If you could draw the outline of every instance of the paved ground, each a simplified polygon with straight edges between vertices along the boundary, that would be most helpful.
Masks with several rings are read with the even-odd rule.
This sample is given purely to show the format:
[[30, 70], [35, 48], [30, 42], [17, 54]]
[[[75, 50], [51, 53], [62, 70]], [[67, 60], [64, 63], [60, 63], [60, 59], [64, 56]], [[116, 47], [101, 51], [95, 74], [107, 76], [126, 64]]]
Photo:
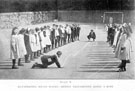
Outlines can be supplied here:
[[[104, 26], [99, 24], [92, 25], [88, 25], [82, 24], [81, 26], [82, 28], [80, 37], [80, 41], [77, 41], [73, 43], [71, 43], [56, 49], [46, 54], [54, 54], [57, 50], [61, 50], [63, 53], [62, 58], [61, 56], [60, 62], [63, 67], [62, 69], [57, 68], [55, 64], [50, 66], [48, 69], [31, 69], [32, 64], [36, 62], [40, 62], [40, 59], [35, 59], [37, 60], [30, 63], [27, 64], [25, 63], [24, 62], [25, 66], [23, 67], [19, 67], [21, 68], [16, 70], [11, 69], [11, 61], [0, 61], [0, 79], [134, 79], [134, 62], [127, 64], [127, 71], [125, 72], [115, 72], [118, 70], [117, 67], [121, 61], [113, 57], [115, 56], [114, 55], [113, 50], [106, 42], [106, 33], [104, 30]], [[86, 37], [88, 34], [90, 29], [94, 29], [97, 35], [97, 40], [94, 42], [89, 42]]]

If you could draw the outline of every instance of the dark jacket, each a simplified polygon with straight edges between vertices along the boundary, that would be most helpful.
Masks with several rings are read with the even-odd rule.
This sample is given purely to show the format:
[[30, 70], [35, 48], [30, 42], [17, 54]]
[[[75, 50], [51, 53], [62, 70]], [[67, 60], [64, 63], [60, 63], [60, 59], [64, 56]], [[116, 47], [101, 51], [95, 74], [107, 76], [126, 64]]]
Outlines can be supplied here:
[[[49, 65], [54, 64], [52, 63], [56, 63], [57, 67], [60, 68], [61, 67], [57, 57], [56, 55], [45, 55], [41, 57], [42, 64], [46, 66]], [[51, 62], [48, 61], [49, 57], [51, 60]]]
[[28, 34], [24, 34], [24, 41], [27, 53], [27, 54], [31, 54], [32, 52], [29, 39], [29, 35]]
[[90, 32], [88, 36], [88, 40], [89, 39], [91, 38], [96, 39], [96, 36], [95, 32]]
[[52, 29], [51, 34], [51, 39], [55, 39], [55, 29]]

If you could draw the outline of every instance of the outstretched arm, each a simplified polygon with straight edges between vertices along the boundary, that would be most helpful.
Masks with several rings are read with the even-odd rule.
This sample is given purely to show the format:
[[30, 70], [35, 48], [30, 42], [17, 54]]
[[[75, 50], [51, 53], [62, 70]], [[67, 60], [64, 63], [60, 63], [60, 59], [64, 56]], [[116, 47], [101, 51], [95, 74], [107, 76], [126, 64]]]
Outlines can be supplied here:
[[58, 60], [57, 56], [55, 56], [55, 62], [58, 68], [61, 68], [61, 66]]

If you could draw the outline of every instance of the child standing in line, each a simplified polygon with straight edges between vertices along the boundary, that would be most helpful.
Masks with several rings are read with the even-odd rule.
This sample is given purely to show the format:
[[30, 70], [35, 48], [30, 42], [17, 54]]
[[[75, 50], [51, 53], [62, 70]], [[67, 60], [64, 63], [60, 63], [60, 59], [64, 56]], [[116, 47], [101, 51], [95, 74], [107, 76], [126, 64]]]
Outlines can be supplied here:
[[34, 30], [32, 29], [31, 28], [29, 32], [31, 33], [29, 34], [30, 40], [30, 44], [32, 51], [31, 60], [34, 61], [34, 58], [36, 54], [36, 46], [35, 48], [36, 43], [36, 39], [34, 34]]
[[50, 26], [47, 26], [46, 33], [46, 38], [45, 36], [46, 42], [46, 47], [47, 53], [49, 51], [52, 44], [51, 45], [50, 35], [51, 31], [50, 30]]
[[46, 32], [46, 26], [44, 26], [43, 31], [44, 44], [45, 45], [44, 48], [44, 53], [48, 52], [46, 51], [47, 49], [47, 45], [46, 47], [47, 43]]
[[54, 23], [51, 29], [51, 35], [50, 40], [51, 38], [52, 49], [56, 48], [54, 47], [55, 45], [55, 25]]
[[10, 56], [12, 60], [12, 69], [18, 69], [17, 65], [16, 67], [16, 62], [18, 59], [19, 58], [20, 58], [19, 50], [18, 45], [18, 37], [17, 32], [18, 34], [18, 29], [19, 28], [15, 27], [12, 29], [11, 40], [11, 52]]
[[37, 51], [37, 55], [39, 58], [41, 49], [40, 41], [40, 37], [39, 32], [40, 34], [39, 28], [34, 29], [36, 30], [35, 37], [36, 35], [36, 41]]
[[43, 28], [41, 26], [39, 34], [40, 38], [41, 51], [41, 55], [42, 54], [44, 53], [44, 49], [45, 45], [44, 40]]
[[18, 38], [18, 45], [20, 56], [20, 57], [18, 61], [18, 66], [24, 66], [21, 62], [21, 61], [27, 53], [26, 50], [26, 48], [24, 42], [24, 34], [25, 30], [23, 28], [19, 31]]
[[32, 52], [30, 44], [30, 38], [29, 40], [30, 36], [29, 38], [29, 33], [28, 29], [24, 30], [26, 31], [24, 35], [24, 41], [27, 53], [25, 56], [25, 63], [30, 63], [30, 58], [32, 54]]

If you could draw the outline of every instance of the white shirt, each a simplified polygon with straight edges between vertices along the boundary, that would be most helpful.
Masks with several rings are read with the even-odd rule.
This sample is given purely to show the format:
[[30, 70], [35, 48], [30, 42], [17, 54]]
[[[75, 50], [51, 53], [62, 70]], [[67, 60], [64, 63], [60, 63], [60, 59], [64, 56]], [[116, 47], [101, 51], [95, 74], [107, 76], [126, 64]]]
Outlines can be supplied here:
[[71, 28], [69, 26], [66, 28], [66, 32], [69, 34], [71, 34]]

